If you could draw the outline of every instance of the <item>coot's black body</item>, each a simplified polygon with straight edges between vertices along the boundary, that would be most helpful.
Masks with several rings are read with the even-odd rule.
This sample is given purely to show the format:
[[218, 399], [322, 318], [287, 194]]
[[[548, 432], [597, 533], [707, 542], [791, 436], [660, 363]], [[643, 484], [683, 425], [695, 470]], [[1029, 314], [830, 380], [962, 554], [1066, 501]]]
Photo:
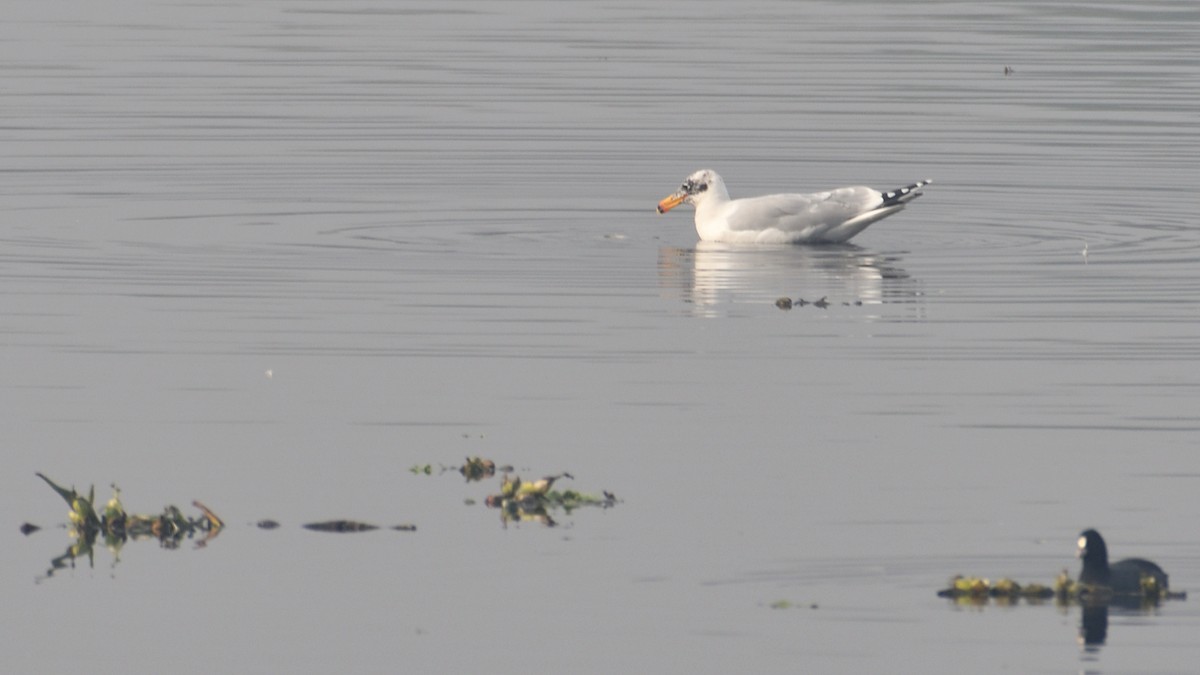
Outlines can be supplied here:
[[1126, 559], [1110, 564], [1106, 545], [1100, 534], [1096, 530], [1089, 529], [1080, 534], [1078, 555], [1083, 565], [1079, 579], [1080, 583], [1104, 588], [1115, 595], [1145, 595], [1148, 591], [1142, 579], [1149, 577], [1153, 579], [1159, 591], [1167, 590], [1168, 586], [1168, 575], [1156, 564], [1148, 560], [1137, 558]]

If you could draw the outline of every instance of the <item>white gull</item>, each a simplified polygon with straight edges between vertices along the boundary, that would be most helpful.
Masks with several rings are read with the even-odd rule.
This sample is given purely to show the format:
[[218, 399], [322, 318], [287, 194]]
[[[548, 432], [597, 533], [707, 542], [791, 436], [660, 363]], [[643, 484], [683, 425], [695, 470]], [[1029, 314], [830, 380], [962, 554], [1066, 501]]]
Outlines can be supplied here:
[[811, 194], [779, 194], [731, 200], [722, 178], [712, 169], [702, 169], [688, 176], [679, 190], [658, 203], [658, 213], [664, 213], [681, 204], [694, 205], [696, 230], [702, 241], [733, 243], [837, 243], [846, 242], [871, 224], [904, 208], [908, 202], [923, 194], [919, 189], [933, 181], [925, 180], [891, 191], [883, 192], [864, 186], [845, 187]]

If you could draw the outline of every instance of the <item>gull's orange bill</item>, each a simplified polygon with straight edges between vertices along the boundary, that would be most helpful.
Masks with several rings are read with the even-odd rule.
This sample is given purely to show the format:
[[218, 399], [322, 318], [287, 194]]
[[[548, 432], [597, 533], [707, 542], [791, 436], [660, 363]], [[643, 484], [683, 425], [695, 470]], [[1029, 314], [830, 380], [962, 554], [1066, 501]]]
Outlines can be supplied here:
[[680, 205], [686, 198], [686, 193], [678, 192], [667, 197], [660, 201], [657, 207], [658, 213], [662, 214]]

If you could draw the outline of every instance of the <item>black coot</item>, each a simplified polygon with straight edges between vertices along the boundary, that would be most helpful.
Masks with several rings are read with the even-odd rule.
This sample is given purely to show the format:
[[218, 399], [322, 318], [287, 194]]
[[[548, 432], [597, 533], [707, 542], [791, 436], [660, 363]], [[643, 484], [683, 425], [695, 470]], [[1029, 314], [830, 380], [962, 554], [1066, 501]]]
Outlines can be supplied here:
[[1158, 565], [1148, 560], [1137, 558], [1126, 559], [1110, 564], [1106, 545], [1100, 534], [1092, 528], [1081, 533], [1078, 544], [1078, 556], [1082, 561], [1082, 568], [1079, 579], [1080, 583], [1104, 587], [1111, 590], [1112, 594], [1129, 594], [1146, 595], [1149, 590], [1142, 580], [1151, 577], [1158, 591], [1165, 591], [1168, 587], [1168, 576]]

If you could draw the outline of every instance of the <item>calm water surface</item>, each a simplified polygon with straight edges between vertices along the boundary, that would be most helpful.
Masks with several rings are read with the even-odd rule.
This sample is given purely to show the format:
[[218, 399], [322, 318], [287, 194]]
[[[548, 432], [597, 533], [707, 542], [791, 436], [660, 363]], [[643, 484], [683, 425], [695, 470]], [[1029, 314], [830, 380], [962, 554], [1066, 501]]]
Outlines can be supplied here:
[[[8, 462], [0, 503], [11, 527], [2, 553], [6, 671], [243, 672], [614, 672], [1189, 672], [1200, 657], [1196, 601], [1112, 616], [1105, 647], [1079, 648], [1079, 610], [1037, 607], [957, 609], [933, 595], [953, 573], [1046, 582], [1069, 566], [1080, 529], [1101, 528], [1114, 555], [1157, 559], [1180, 590], [1200, 584], [1200, 415], [1200, 233], [1195, 215], [1200, 149], [1200, 11], [1193, 2], [666, 2], [281, 2], [41, 3], [19, 0], [0, 25], [3, 222], [0, 226], [0, 435]], [[936, 179], [924, 198], [840, 248], [697, 245], [689, 211], [657, 217], [652, 206], [693, 169], [721, 170], [734, 196], [862, 183], [888, 189], [925, 176]], [[135, 512], [202, 499], [231, 525], [205, 549], [166, 551], [143, 541], [42, 579], [66, 544], [63, 503], [34, 477], [35, 470], [106, 496], [114, 480]], [[480, 503], [500, 482], [466, 485], [455, 475], [413, 476], [412, 464], [455, 464], [478, 453], [531, 475], [571, 471], [575, 489], [615, 492], [619, 506], [558, 515], [559, 527], [507, 526]], [[417, 533], [311, 534], [299, 523], [341, 517], [418, 524]], [[831, 304], [777, 310], [780, 295]], [[24, 520], [48, 527], [27, 540], [15, 531]], [[270, 533], [251, 527], [261, 517], [284, 523]]]

